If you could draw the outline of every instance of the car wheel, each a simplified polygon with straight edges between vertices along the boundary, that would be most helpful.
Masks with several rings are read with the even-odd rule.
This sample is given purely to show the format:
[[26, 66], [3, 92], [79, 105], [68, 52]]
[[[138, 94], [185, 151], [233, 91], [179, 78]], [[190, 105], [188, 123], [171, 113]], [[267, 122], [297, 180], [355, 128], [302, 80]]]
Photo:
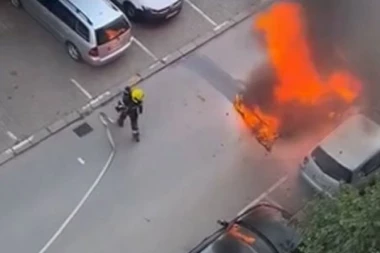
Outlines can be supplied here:
[[19, 8], [22, 6], [21, 1], [19, 0], [11, 0], [11, 3], [14, 7]]
[[137, 10], [133, 4], [129, 2], [124, 2], [123, 7], [124, 11], [128, 18], [132, 20], [136, 20], [137, 16]]
[[70, 42], [67, 42], [66, 44], [66, 48], [67, 52], [72, 59], [76, 61], [80, 61], [81, 60], [81, 56], [79, 51], [75, 45]]

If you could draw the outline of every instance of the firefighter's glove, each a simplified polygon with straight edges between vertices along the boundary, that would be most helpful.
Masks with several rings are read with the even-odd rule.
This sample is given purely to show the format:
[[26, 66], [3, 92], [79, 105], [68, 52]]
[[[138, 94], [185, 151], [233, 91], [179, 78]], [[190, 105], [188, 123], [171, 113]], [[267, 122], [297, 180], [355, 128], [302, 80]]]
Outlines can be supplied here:
[[116, 111], [119, 112], [123, 110], [124, 108], [125, 107], [121, 104], [120, 100], [115, 108]]

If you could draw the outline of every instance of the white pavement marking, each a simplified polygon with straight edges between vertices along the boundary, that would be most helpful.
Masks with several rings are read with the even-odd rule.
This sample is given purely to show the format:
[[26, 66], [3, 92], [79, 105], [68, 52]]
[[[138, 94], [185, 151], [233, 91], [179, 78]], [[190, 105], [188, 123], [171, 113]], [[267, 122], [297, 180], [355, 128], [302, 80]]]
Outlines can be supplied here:
[[187, 3], [197, 12], [211, 24], [214, 26], [217, 26], [217, 23], [213, 20], [199, 8], [193, 3], [189, 0], [185, 0], [186, 4]]
[[13, 145], [13, 149], [17, 150], [18, 149], [22, 147], [28, 143], [29, 141], [30, 140], [26, 139], [20, 142], [14, 146]]
[[153, 64], [149, 66], [149, 69], [153, 69], [154, 68], [159, 64], [162, 62], [157, 62], [153, 63]]
[[267, 190], [264, 192], [258, 197], [241, 210], [238, 214], [238, 216], [242, 215], [245, 212], [250, 208], [256, 205], [265, 198], [271, 193], [275, 190], [281, 185], [288, 179], [288, 175], [285, 175], [285, 176], [281, 178], [275, 183]]
[[10, 131], [5, 132], [7, 133], [7, 134], [12, 140], [17, 141], [18, 140], [17, 136]]
[[87, 98], [91, 100], [93, 97], [89, 92], [74, 79], [70, 79], [71, 82], [84, 94]]
[[145, 46], [136, 38], [134, 37], [132, 37], [132, 41], [134, 42], [146, 53], [156, 61], [158, 61], [159, 60], [157, 56], [156, 56]]
[[98, 96], [94, 99], [90, 101], [90, 104], [93, 105], [97, 103], [103, 99], [104, 98], [111, 95], [110, 91], [107, 91], [102, 94]]
[[77, 159], [79, 163], [81, 163], [83, 166], [85, 164], [85, 160], [84, 162], [83, 158], [79, 157]]
[[213, 28], [215, 29], [212, 30], [217, 31], [228, 24], [229, 24], [229, 21], [226, 21], [220, 24]]
[[83, 205], [90, 196], [97, 186], [109, 168], [112, 162], [115, 155], [116, 150], [115, 149], [115, 145], [114, 141], [107, 124], [103, 121], [102, 117], [100, 117], [102, 122], [105, 126], [109, 142], [112, 148], [112, 150], [109, 156], [107, 161], [99, 174], [93, 183], [87, 191], [83, 197], [74, 209], [69, 215], [59, 228], [44, 246], [39, 252], [40, 253], [45, 253], [60, 235], [75, 216], [79, 211]]

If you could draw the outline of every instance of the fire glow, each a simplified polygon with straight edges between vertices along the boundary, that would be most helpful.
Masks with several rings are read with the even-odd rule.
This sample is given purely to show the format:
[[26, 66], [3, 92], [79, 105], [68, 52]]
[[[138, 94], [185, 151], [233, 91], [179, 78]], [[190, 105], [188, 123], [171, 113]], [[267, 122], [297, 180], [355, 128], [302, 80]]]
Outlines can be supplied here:
[[[314, 65], [308, 45], [302, 18], [302, 7], [296, 3], [282, 2], [274, 5], [266, 12], [259, 15], [253, 25], [255, 32], [261, 32], [264, 36], [269, 60], [275, 76], [276, 80], [270, 91], [270, 106], [263, 106], [259, 103], [248, 106], [244, 104], [242, 96], [238, 95], [234, 106], [243, 116], [247, 124], [251, 127], [259, 142], [269, 150], [284, 129], [294, 128], [297, 121], [303, 117], [316, 117], [313, 113], [318, 112], [318, 118], [322, 115], [326, 119], [341, 112], [337, 111], [342, 108], [342, 104], [347, 108], [359, 96], [361, 85], [347, 70], [334, 70], [327, 76], [321, 76]], [[341, 107], [335, 107], [338, 102]]]

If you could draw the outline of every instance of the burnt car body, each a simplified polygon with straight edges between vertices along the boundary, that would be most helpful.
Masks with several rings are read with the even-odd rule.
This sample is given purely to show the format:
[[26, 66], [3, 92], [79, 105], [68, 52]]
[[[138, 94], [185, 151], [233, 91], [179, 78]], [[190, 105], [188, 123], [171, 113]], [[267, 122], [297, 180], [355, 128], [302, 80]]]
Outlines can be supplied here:
[[[351, 104], [344, 101], [339, 95], [332, 92], [323, 96], [315, 103], [303, 104], [295, 100], [281, 103], [275, 98], [276, 86], [279, 82], [276, 76], [275, 71], [269, 62], [265, 62], [253, 71], [244, 86], [244, 89], [237, 94], [234, 103], [234, 107], [241, 115], [247, 124], [252, 130], [258, 141], [270, 152], [275, 142], [278, 138], [286, 139], [301, 135], [308, 131], [312, 131], [325, 124], [336, 124], [342, 121], [346, 114], [356, 101]], [[263, 114], [275, 118], [278, 124], [275, 129], [269, 120], [269, 117], [263, 117]], [[261, 113], [257, 113], [258, 109]]]
[[297, 248], [300, 243], [300, 237], [292, 224], [289, 214], [284, 210], [276, 206], [270, 204], [262, 203], [250, 208], [242, 214], [229, 222], [220, 221], [222, 228], [210, 236], [206, 238], [199, 244], [188, 253], [293, 253], [297, 252]]

